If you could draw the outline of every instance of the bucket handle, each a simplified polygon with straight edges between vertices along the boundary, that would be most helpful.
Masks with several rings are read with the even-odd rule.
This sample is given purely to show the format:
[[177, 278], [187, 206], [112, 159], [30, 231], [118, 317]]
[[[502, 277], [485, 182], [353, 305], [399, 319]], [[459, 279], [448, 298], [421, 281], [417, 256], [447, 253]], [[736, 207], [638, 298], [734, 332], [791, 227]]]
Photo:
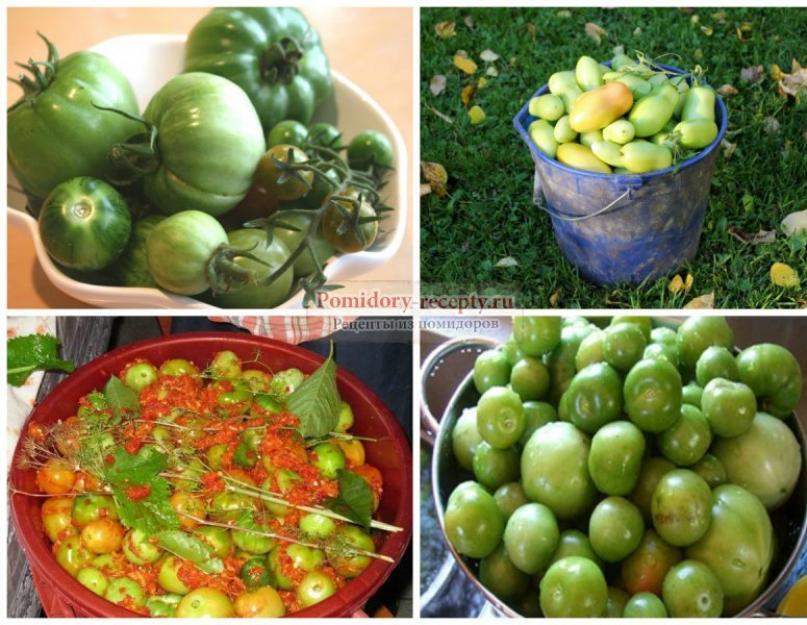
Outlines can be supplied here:
[[574, 216], [559, 213], [542, 204], [538, 207], [547, 213], [552, 217], [561, 220], [569, 222], [576, 222], [583, 221], [605, 214], [622, 200], [630, 195], [632, 188], [628, 188], [617, 198], [601, 209], [591, 214]]

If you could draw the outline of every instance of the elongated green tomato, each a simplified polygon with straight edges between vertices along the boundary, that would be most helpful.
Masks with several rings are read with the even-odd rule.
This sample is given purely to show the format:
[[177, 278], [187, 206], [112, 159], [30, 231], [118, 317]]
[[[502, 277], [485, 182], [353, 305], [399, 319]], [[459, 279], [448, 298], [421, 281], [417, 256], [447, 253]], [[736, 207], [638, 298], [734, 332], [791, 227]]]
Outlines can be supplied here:
[[633, 105], [633, 97], [628, 87], [619, 82], [612, 82], [581, 95], [574, 102], [569, 115], [571, 128], [577, 132], [585, 132], [604, 128], [621, 117], [629, 111]]
[[582, 96], [583, 92], [576, 84], [568, 86], [565, 90], [560, 93], [560, 96], [563, 101], [566, 114], [570, 114], [575, 102]]
[[[195, 72], [178, 75], [164, 85], [151, 100], [143, 116], [146, 125], [153, 132], [156, 128], [157, 142], [149, 161], [155, 166], [144, 178], [144, 194], [162, 213], [171, 214], [187, 210], [198, 210], [215, 216], [223, 214], [235, 207], [246, 195], [251, 185], [254, 172], [265, 151], [265, 140], [259, 119], [248, 97], [235, 83], [214, 74]], [[125, 159], [127, 155], [124, 149], [118, 157]]]
[[232, 261], [248, 273], [248, 284], [214, 296], [212, 301], [216, 305], [229, 308], [272, 308], [282, 303], [289, 295], [293, 279], [293, 267], [289, 267], [268, 285], [263, 283], [288, 260], [290, 254], [288, 249], [281, 239], [275, 238], [269, 243], [265, 231], [256, 229], [241, 229], [228, 233], [229, 243], [233, 248], [245, 250], [259, 259], [263, 264], [244, 256], [236, 256]]
[[674, 118], [681, 119], [683, 110], [690, 87], [685, 75], [679, 75], [671, 78], [670, 83], [675, 86], [679, 94], [679, 98], [674, 111]]
[[715, 104], [716, 96], [714, 91], [711, 87], [705, 86], [697, 86], [689, 89], [686, 96], [681, 114], [682, 121], [686, 121], [696, 119], [702, 119], [715, 120]]
[[554, 135], [554, 129], [545, 119], [540, 119], [532, 122], [528, 128], [529, 136], [540, 150], [547, 156], [551, 158], [555, 158], [558, 145]]
[[[316, 234], [309, 238], [314, 255], [308, 250], [303, 251], [295, 260], [293, 267], [295, 277], [310, 275], [316, 268], [315, 258], [322, 267], [334, 253], [334, 247], [318, 234]], [[284, 242], [291, 255], [297, 249], [303, 239], [308, 233], [311, 223], [311, 218], [306, 215], [293, 213], [283, 216], [282, 222], [297, 229], [291, 230], [277, 225], [273, 231], [273, 237]]]
[[311, 27], [300, 11], [290, 8], [251, 7], [215, 9], [200, 20], [189, 33], [185, 48], [185, 72], [209, 72], [231, 80], [243, 90], [251, 101], [266, 132], [282, 120], [292, 119], [308, 124], [316, 110], [331, 94], [333, 88], [329, 64], [318, 35]]
[[577, 62], [575, 72], [577, 82], [581, 89], [588, 91], [598, 88], [603, 84], [602, 79], [602, 69], [597, 61], [591, 57], [587, 56], [581, 56]]
[[565, 115], [558, 120], [554, 128], [554, 137], [558, 144], [565, 144], [574, 141], [577, 137], [577, 132], [571, 129], [568, 115]]
[[564, 105], [563, 101], [559, 96], [551, 94], [545, 94], [532, 98], [529, 102], [529, 113], [534, 116], [551, 122], [559, 119], [564, 113]]
[[132, 219], [123, 197], [111, 186], [104, 181], [93, 178], [82, 177], [67, 180], [56, 186], [47, 197], [39, 215], [39, 234], [49, 255], [60, 265], [81, 271], [93, 271], [110, 266], [126, 247], [132, 228]]
[[685, 147], [691, 149], [698, 149], [703, 148], [711, 144], [716, 138], [718, 134], [718, 128], [714, 121], [707, 119], [693, 119], [678, 123], [674, 128], [674, 132], [680, 134], [680, 143]]
[[154, 228], [147, 240], [147, 255], [149, 270], [159, 286], [169, 291], [186, 295], [198, 295], [210, 287], [208, 272], [208, 266], [215, 253], [223, 246], [228, 244], [227, 235], [220, 223], [213, 217], [201, 211], [192, 210], [178, 213], [167, 218]]
[[678, 98], [677, 90], [669, 84], [665, 84], [655, 91], [637, 101], [629, 113], [628, 120], [633, 124], [636, 137], [649, 137], [659, 132], [672, 117]]
[[620, 145], [607, 141], [599, 141], [592, 144], [591, 149], [595, 156], [604, 162], [614, 167], [621, 167], [623, 164], [623, 159], [621, 153]]
[[603, 140], [603, 133], [600, 129], [596, 130], [580, 133], [579, 138], [579, 143], [585, 146], [590, 148], [595, 142]]
[[659, 86], [668, 82], [668, 76], [664, 72], [660, 73], [656, 73], [648, 78], [648, 82], [654, 87]]
[[610, 124], [602, 130], [602, 136], [604, 140], [620, 145], [623, 145], [632, 141], [635, 135], [635, 130], [630, 122], [624, 119], [620, 119]]
[[570, 70], [553, 73], [549, 78], [548, 83], [548, 87], [551, 94], [557, 95], [561, 95], [563, 91], [572, 86], [579, 88], [577, 84], [576, 75], [575, 71]]
[[120, 285], [132, 287], [151, 287], [155, 288], [158, 286], [148, 269], [146, 246], [148, 236], [151, 232], [165, 217], [161, 215], [149, 215], [135, 222], [128, 244], [112, 267]]
[[139, 130], [136, 123], [119, 115], [98, 109], [94, 105], [119, 109], [133, 115], [138, 114], [137, 101], [133, 89], [124, 74], [103, 55], [91, 52], [78, 52], [61, 59], [54, 45], [42, 37], [48, 47], [48, 64], [32, 62], [24, 68], [32, 75], [23, 79], [23, 96], [9, 108], [7, 118], [7, 153], [9, 167], [26, 192], [41, 202], [58, 183], [80, 176], [104, 177], [112, 171], [108, 156], [112, 146], [125, 140]]
[[672, 153], [669, 148], [664, 145], [659, 145], [643, 140], [635, 140], [623, 146], [622, 149], [623, 165], [632, 173], [644, 173], [657, 170], [664, 169], [672, 165]]
[[611, 173], [611, 168], [605, 163], [595, 156], [591, 149], [578, 143], [567, 143], [559, 146], [557, 153], [557, 160], [565, 164], [575, 168], [594, 172], [607, 174]]

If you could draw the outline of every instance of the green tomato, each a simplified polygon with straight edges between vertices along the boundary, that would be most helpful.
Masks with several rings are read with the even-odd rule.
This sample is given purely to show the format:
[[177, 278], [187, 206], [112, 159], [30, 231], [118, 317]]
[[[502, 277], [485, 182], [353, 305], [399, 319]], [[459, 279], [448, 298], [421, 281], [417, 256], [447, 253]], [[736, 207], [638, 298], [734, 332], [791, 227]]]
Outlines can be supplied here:
[[495, 349], [482, 352], [475, 360], [473, 374], [474, 384], [478, 392], [482, 394], [493, 387], [506, 385], [510, 378], [510, 367], [505, 354], [502, 350]]
[[592, 439], [588, 462], [588, 470], [598, 490], [607, 495], [628, 495], [633, 491], [638, 481], [645, 449], [645, 438], [641, 431], [632, 423], [625, 421], [617, 421], [608, 424], [599, 429]]
[[[632, 124], [627, 119], [620, 119], [613, 122], [602, 130], [603, 138], [607, 141], [620, 145], [623, 145], [632, 141], [635, 136], [635, 130]], [[637, 88], [643, 88], [636, 85]], [[626, 84], [630, 89], [630, 85]], [[634, 91], [634, 96], [636, 95]]]
[[602, 615], [606, 618], [621, 618], [625, 607], [630, 597], [624, 590], [609, 586], [608, 589], [608, 598], [605, 613]]
[[702, 402], [703, 388], [693, 382], [686, 385], [682, 388], [682, 403], [691, 405], [701, 409], [702, 407]]
[[258, 522], [254, 522], [240, 526], [243, 529], [238, 529], [238, 523], [231, 532], [233, 543], [237, 549], [250, 554], [268, 554], [276, 546], [277, 542], [275, 539], [265, 535], [252, 533], [248, 530], [253, 529], [256, 531], [266, 533], [270, 531], [269, 526]]
[[785, 503], [793, 493], [801, 473], [802, 459], [802, 451], [798, 441], [789, 427], [782, 421], [765, 413], [757, 413], [748, 429], [737, 437], [719, 439], [713, 449], [713, 453], [725, 469], [728, 482], [739, 485], [758, 497], [768, 510], [775, 510]]
[[558, 546], [560, 533], [556, 519], [550, 508], [538, 503], [528, 503], [515, 510], [508, 520], [505, 529], [503, 539], [508, 557], [517, 568], [528, 574], [533, 575], [544, 569], [550, 562]]
[[[321, 568], [325, 562], [326, 556], [323, 550], [296, 544], [289, 544], [286, 548], [286, 553], [291, 559], [293, 566], [298, 569], [304, 571], [312, 571]], [[363, 549], [369, 551], [374, 551], [374, 546], [371, 539], [369, 543], [365, 542], [368, 536], [359, 530], [362, 535], [359, 539], [354, 538], [352, 543], [342, 535], [339, 538], [345, 546], [351, 546]], [[365, 556], [356, 556], [354, 557], [365, 558]]]
[[[164, 361], [159, 368], [159, 374], [168, 376], [191, 375], [193, 376], [198, 375], [198, 370], [193, 363], [185, 359], [181, 359], [177, 358]], [[202, 473], [203, 471], [203, 465], [198, 465], [202, 467]], [[192, 460], [189, 464], [193, 464]]]
[[71, 576], [75, 577], [81, 568], [88, 564], [94, 557], [92, 553], [82, 544], [80, 536], [76, 535], [72, 535], [55, 544], [55, 557], [60, 566], [68, 572]]
[[143, 587], [135, 580], [127, 577], [111, 579], [103, 597], [112, 603], [118, 604], [128, 608], [132, 607], [137, 608], [144, 607], [146, 603], [146, 593]]
[[648, 432], [660, 432], [672, 426], [681, 414], [682, 396], [681, 376], [675, 366], [666, 360], [654, 360], [646, 359], [638, 362], [626, 376], [624, 385], [625, 409], [631, 421], [641, 429]]
[[350, 142], [347, 149], [348, 162], [351, 168], [364, 171], [368, 170], [382, 173], [393, 166], [393, 148], [386, 135], [376, 130], [365, 130], [354, 137]]
[[124, 384], [135, 391], [139, 392], [157, 380], [158, 374], [157, 369], [150, 362], [136, 362], [126, 367], [123, 379]]
[[308, 133], [307, 141], [312, 144], [336, 150], [340, 149], [341, 141], [341, 133], [336, 126], [325, 122], [319, 122], [310, 126]]
[[712, 88], [704, 85], [692, 87], [686, 94], [681, 115], [681, 119], [685, 121], [697, 119], [704, 119], [714, 121], [715, 117], [715, 106], [716, 94]]
[[66, 180], [54, 187], [44, 202], [39, 215], [39, 231], [42, 242], [49, 255], [60, 265], [80, 271], [96, 271], [108, 267], [120, 256], [127, 244], [131, 231], [131, 215], [124, 199], [112, 186], [98, 179], [87, 177], [79, 177]]
[[29, 85], [24, 96], [9, 108], [7, 116], [7, 147], [8, 165], [24, 191], [41, 201], [60, 183], [81, 176], [104, 178], [114, 170], [108, 155], [114, 144], [124, 142], [139, 131], [138, 124], [124, 117], [96, 107], [114, 108], [132, 115], [139, 113], [135, 94], [125, 75], [106, 57], [98, 53], [81, 51], [60, 59], [54, 46], [43, 37], [49, 51], [48, 66], [40, 64], [35, 69], [41, 80], [28, 79]]
[[79, 570], [76, 576], [77, 581], [92, 592], [100, 596], [104, 596], [109, 585], [109, 581], [106, 575], [98, 569], [93, 567], [86, 567]]
[[576, 82], [584, 92], [595, 89], [603, 84], [603, 70], [599, 63], [593, 58], [589, 56], [581, 56], [578, 60], [576, 65], [575, 72]]
[[337, 444], [327, 442], [316, 445], [312, 451], [312, 461], [314, 465], [319, 471], [321, 475], [327, 479], [336, 479], [340, 471], [346, 469], [346, 459], [343, 451]]
[[525, 401], [523, 404], [525, 423], [524, 431], [518, 443], [523, 447], [535, 431], [547, 423], [557, 420], [558, 415], [554, 407], [550, 404], [545, 402], [531, 401]]
[[576, 140], [578, 133], [571, 128], [569, 115], [565, 115], [556, 122], [553, 132], [553, 135], [558, 144], [568, 143]]
[[595, 508], [589, 520], [589, 536], [593, 550], [599, 557], [608, 562], [617, 562], [624, 559], [638, 547], [644, 534], [644, 524], [640, 510], [631, 502], [621, 497], [611, 496], [601, 501]]
[[490, 491], [494, 491], [501, 485], [519, 478], [519, 451], [514, 447], [500, 449], [491, 447], [486, 441], [482, 441], [476, 449], [473, 461], [473, 471], [475, 479]]
[[[376, 552], [373, 540], [363, 529], [353, 525], [345, 525], [338, 528], [336, 536], [337, 543], [344, 546], [344, 550], [328, 552], [328, 561], [338, 574], [349, 579], [357, 577], [369, 566], [372, 561], [371, 557], [355, 550], [372, 553]], [[289, 546], [290, 551], [293, 546]]]
[[734, 337], [731, 329], [724, 318], [711, 316], [691, 317], [687, 319], [679, 326], [677, 342], [682, 366], [690, 370], [695, 369], [698, 360], [703, 352], [710, 346], [721, 346], [731, 350], [734, 345]]
[[82, 528], [92, 522], [104, 518], [108, 518], [114, 520], [118, 520], [118, 514], [117, 507], [112, 497], [107, 495], [81, 494], [74, 499], [72, 513], [73, 524], [80, 528]]
[[659, 132], [672, 117], [678, 101], [678, 94], [677, 89], [669, 84], [659, 86], [658, 91], [654, 89], [651, 93], [635, 102], [627, 118], [633, 126], [637, 137], [649, 137]]
[[731, 437], [740, 435], [750, 427], [756, 411], [757, 403], [753, 390], [741, 382], [733, 382], [719, 378], [714, 378], [704, 388], [701, 401], [701, 406], [712, 430], [716, 435], [724, 437]]
[[321, 223], [321, 232], [324, 239], [337, 251], [341, 253], [355, 253], [370, 248], [378, 236], [379, 228], [379, 220], [373, 205], [363, 197], [360, 193], [356, 192], [351, 200], [337, 198], [327, 204]]
[[176, 616], [180, 618], [226, 618], [235, 616], [234, 607], [228, 596], [217, 588], [201, 587], [193, 590], [183, 597], [176, 608]]
[[643, 592], [632, 596], [626, 605], [622, 616], [625, 618], [668, 618], [667, 610], [664, 604], [660, 598], [652, 593]]
[[549, 618], [572, 617], [601, 617], [606, 609], [608, 597], [608, 587], [602, 570], [588, 558], [570, 556], [555, 562], [540, 581], [540, 602], [543, 615]]
[[157, 582], [162, 589], [170, 593], [182, 595], [186, 595], [191, 589], [178, 577], [178, 571], [184, 561], [174, 555], [169, 555], [161, 562], [158, 574]]
[[718, 132], [718, 128], [715, 122], [710, 119], [693, 119], [680, 122], [674, 128], [674, 132], [678, 133], [680, 145], [688, 149], [701, 149], [707, 147], [717, 138]]
[[231, 533], [227, 528], [212, 526], [201, 526], [193, 529], [193, 534], [205, 543], [212, 548], [213, 555], [220, 558], [224, 558], [230, 555], [233, 550], [233, 541]]
[[588, 472], [587, 463], [590, 446], [590, 439], [572, 424], [561, 422], [554, 422], [544, 426], [534, 433], [524, 448], [521, 459], [522, 484], [528, 499], [541, 503], [550, 508], [559, 519], [573, 519], [588, 510], [593, 503], [596, 490]]
[[557, 347], [561, 339], [561, 321], [559, 317], [532, 317], [524, 316], [513, 318], [513, 335], [519, 348], [528, 356], [538, 357], [550, 352]]
[[213, 520], [217, 522], [223, 523], [236, 521], [246, 510], [257, 510], [258, 504], [254, 498], [238, 493], [234, 493], [225, 491], [215, 495], [209, 505], [208, 516]]
[[477, 426], [480, 436], [492, 446], [501, 449], [509, 447], [518, 442], [524, 430], [525, 424], [523, 407], [519, 395], [506, 387], [492, 387], [483, 394], [477, 405]]
[[671, 569], [665, 578], [663, 584], [662, 595], [669, 612], [670, 617], [677, 618], [712, 618], [719, 617], [723, 610], [723, 592], [719, 581], [713, 572], [703, 563], [693, 560], [685, 560]]
[[799, 364], [791, 352], [782, 346], [767, 343], [752, 346], [742, 351], [737, 357], [739, 380], [749, 386], [757, 397], [761, 410], [776, 417], [783, 418], [788, 417], [798, 404], [801, 394], [803, 381]]
[[269, 148], [279, 145], [291, 145], [299, 148], [303, 148], [308, 139], [308, 130], [305, 125], [295, 120], [284, 120], [274, 125], [268, 133], [266, 143]]
[[121, 286], [158, 288], [159, 287], [148, 269], [147, 250], [146, 245], [149, 234], [165, 217], [161, 215], [148, 215], [134, 223], [129, 240], [123, 251], [112, 266], [112, 270]]
[[471, 408], [463, 411], [456, 423], [452, 431], [452, 448], [455, 458], [460, 466], [469, 471], [473, 471], [473, 458], [478, 446], [482, 440], [477, 427], [477, 413], [476, 408]]
[[206, 72], [218, 74], [232, 81], [242, 89], [251, 101], [265, 129], [269, 129], [282, 120], [296, 120], [308, 125], [318, 106], [327, 99], [333, 89], [329, 65], [318, 35], [310, 26], [301, 12], [290, 8], [253, 7], [249, 8], [228, 8], [214, 10], [196, 24], [188, 36], [185, 54], [185, 72]]
[[506, 601], [518, 598], [527, 592], [530, 581], [530, 577], [514, 565], [508, 556], [504, 545], [502, 544], [492, 553], [481, 560], [479, 564], [479, 581], [498, 597]]
[[347, 432], [353, 425], [354, 421], [354, 415], [351, 406], [346, 401], [341, 401], [340, 406], [337, 424], [335, 428], [335, 431], [343, 433]]
[[652, 518], [655, 529], [664, 540], [674, 546], [688, 546], [698, 541], [710, 527], [711, 520], [710, 503], [711, 491], [708, 485], [698, 474], [686, 469], [676, 469], [663, 475], [656, 486], [651, 503]]
[[710, 447], [712, 440], [712, 434], [708, 420], [698, 408], [684, 403], [681, 407], [681, 416], [671, 427], [658, 434], [656, 438], [658, 448], [665, 457], [678, 466], [690, 466], [698, 462]]
[[620, 372], [627, 372], [640, 360], [646, 346], [646, 340], [642, 330], [636, 323], [622, 322], [604, 329], [603, 348], [603, 357], [608, 364]]
[[512, 390], [518, 394], [522, 401], [540, 400], [545, 396], [549, 389], [550, 382], [548, 368], [539, 360], [532, 357], [524, 357], [515, 364], [510, 373], [509, 380]]
[[650, 341], [654, 343], [660, 343], [675, 346], [677, 345], [677, 334], [675, 330], [669, 327], [659, 326], [652, 329], [650, 333]]
[[150, 540], [150, 536], [140, 529], [128, 530], [124, 537], [122, 545], [122, 550], [127, 560], [134, 565], [143, 565], [156, 562], [162, 556], [163, 551], [157, 544], [157, 540]]
[[592, 364], [605, 362], [604, 353], [604, 342], [605, 334], [600, 330], [596, 330], [585, 337], [581, 342], [575, 357], [575, 367], [579, 371]]
[[228, 445], [223, 443], [214, 445], [205, 452], [205, 456], [210, 467], [214, 470], [218, 470], [222, 469], [224, 458], [229, 449]]
[[528, 106], [529, 114], [536, 117], [552, 122], [556, 121], [562, 117], [564, 113], [564, 104], [561, 98], [552, 94], [545, 94], [540, 96], [534, 97], [529, 101]]
[[621, 152], [623, 165], [630, 173], [639, 174], [668, 168], [672, 165], [673, 155], [670, 149], [665, 145], [660, 145], [644, 140], [635, 140], [623, 146]]
[[312, 571], [305, 575], [296, 589], [296, 596], [298, 600], [303, 607], [308, 607], [324, 600], [336, 593], [337, 590], [333, 579], [324, 573], [316, 571]]
[[647, 528], [639, 545], [621, 564], [621, 578], [626, 590], [632, 594], [647, 592], [660, 595], [665, 577], [670, 569], [682, 559], [681, 551], [665, 542], [653, 529]]
[[[143, 187], [146, 196], [162, 213], [173, 214], [182, 211], [200, 211], [216, 217], [234, 208], [246, 195], [252, 183], [253, 174], [266, 148], [259, 118], [245, 93], [234, 83], [214, 74], [191, 71], [172, 78], [152, 98], [144, 113], [144, 119], [157, 133], [158, 138], [153, 170], [145, 175]], [[176, 249], [167, 260], [176, 262]], [[149, 266], [152, 270], [152, 256], [149, 251]], [[186, 53], [186, 64], [192, 55]], [[192, 47], [191, 36], [186, 46]]]
[[577, 371], [575, 364], [575, 358], [582, 341], [597, 328], [593, 325], [575, 324], [563, 327], [561, 331], [561, 340], [554, 350], [547, 356], [545, 361], [550, 373], [550, 385], [549, 400], [553, 405], [557, 405], [562, 395], [566, 391]]
[[696, 379], [698, 386], [704, 388], [713, 378], [721, 378], [734, 381], [738, 379], [739, 374], [737, 364], [734, 356], [730, 350], [722, 346], [709, 346], [699, 357], [696, 364]]
[[600, 566], [601, 562], [599, 558], [593, 550], [589, 537], [581, 531], [572, 529], [562, 531], [558, 541], [558, 545], [552, 556], [551, 564], [570, 556], [578, 556], [588, 558]]
[[[316, 271], [317, 264], [323, 267], [328, 259], [334, 255], [334, 247], [318, 234], [315, 234], [308, 239], [312, 246], [314, 255], [308, 250], [303, 251], [295, 260], [293, 267], [295, 277], [306, 276]], [[307, 215], [293, 213], [283, 216], [282, 222], [297, 229], [291, 230], [278, 226], [273, 229], [273, 239], [277, 239], [283, 242], [291, 255], [299, 247], [310, 230], [311, 220]]]
[[507, 520], [516, 509], [528, 503], [523, 488], [519, 482], [509, 482], [498, 487], [494, 493], [494, 498], [499, 508], [504, 515]]
[[242, 565], [240, 572], [241, 579], [248, 588], [253, 588], [270, 585], [272, 581], [272, 574], [269, 568], [265, 557], [261, 556], [257, 556], [249, 559]]
[[701, 460], [690, 468], [703, 478], [712, 489], [725, 483], [728, 481], [726, 470], [721, 461], [716, 456], [706, 453]]
[[164, 594], [160, 595], [150, 596], [146, 601], [146, 607], [151, 617], [160, 618], [171, 618], [175, 616], [177, 607], [183, 596], [172, 594]]
[[622, 411], [622, 384], [616, 371], [609, 365], [605, 363], [596, 363], [586, 367], [577, 373], [572, 380], [565, 394], [563, 399], [569, 412], [569, 418], [574, 425], [588, 433], [593, 433], [606, 424], [618, 418]]
[[528, 128], [528, 134], [537, 147], [547, 156], [554, 159], [557, 151], [558, 144], [554, 134], [554, 128], [550, 123], [543, 119], [539, 119], [532, 122]]
[[449, 497], [444, 516], [444, 521], [446, 534], [453, 547], [461, 554], [473, 558], [483, 558], [493, 552], [501, 541], [505, 526], [504, 516], [498, 507], [494, 498], [477, 483], [468, 481], [457, 486]]
[[285, 615], [285, 607], [282, 599], [278, 593], [274, 588], [268, 586], [264, 586], [254, 590], [243, 593], [236, 598], [233, 606], [236, 613], [239, 617], [264, 618], [277, 618]]

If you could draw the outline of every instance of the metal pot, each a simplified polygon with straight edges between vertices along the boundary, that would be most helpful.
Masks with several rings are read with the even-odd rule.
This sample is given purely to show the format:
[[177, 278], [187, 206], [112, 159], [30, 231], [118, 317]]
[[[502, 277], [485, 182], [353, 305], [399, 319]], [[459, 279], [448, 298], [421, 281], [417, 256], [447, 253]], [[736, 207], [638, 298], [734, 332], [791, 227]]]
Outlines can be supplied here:
[[[453, 560], [499, 614], [510, 617], [521, 617], [516, 611], [497, 597], [478, 580], [478, 563], [459, 554], [453, 547], [445, 534], [444, 513], [449, 495], [457, 485], [473, 476], [457, 465], [452, 449], [451, 434], [457, 420], [465, 409], [475, 406], [480, 396], [473, 383], [473, 358], [466, 369], [467, 373], [458, 385], [438, 420], [429, 410], [429, 387], [440, 369], [453, 354], [476, 355], [495, 346], [497, 342], [485, 337], [468, 337], [448, 341], [437, 348], [426, 358], [421, 369], [421, 427], [422, 439], [433, 446], [431, 465], [432, 496], [445, 541], [453, 555]], [[750, 604], [739, 613], [736, 617], [771, 616], [771, 611], [765, 606], [776, 605], [786, 590], [786, 583], [795, 570], [799, 557], [807, 542], [807, 441], [804, 429], [794, 413], [786, 422], [802, 447], [802, 471], [793, 494], [784, 506], [770, 514], [778, 546], [770, 571], [770, 582], [763, 592]], [[449, 565], [444, 567], [433, 586], [448, 578]], [[435, 587], [430, 592], [437, 595], [440, 591]]]

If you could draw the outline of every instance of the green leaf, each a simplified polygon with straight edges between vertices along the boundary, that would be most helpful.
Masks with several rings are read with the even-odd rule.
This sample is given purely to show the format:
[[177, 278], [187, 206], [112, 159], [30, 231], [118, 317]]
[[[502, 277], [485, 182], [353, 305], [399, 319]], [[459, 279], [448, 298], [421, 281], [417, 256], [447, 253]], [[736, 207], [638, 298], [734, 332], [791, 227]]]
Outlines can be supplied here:
[[34, 334], [9, 339], [7, 343], [7, 382], [14, 386], [22, 386], [26, 381], [31, 373], [36, 370], [57, 370], [71, 373], [75, 368], [75, 363], [59, 358], [59, 341], [54, 335]]
[[350, 519], [366, 528], [370, 528], [373, 508], [373, 498], [372, 491], [368, 483], [360, 476], [350, 471], [342, 470], [339, 475], [338, 481], [339, 485], [339, 495], [325, 503], [328, 508]]
[[148, 483], [167, 467], [167, 458], [165, 454], [153, 446], [144, 446], [135, 454], [130, 454], [121, 447], [117, 447], [112, 454], [112, 459], [105, 471], [105, 479], [112, 484], [141, 485]]
[[325, 436], [335, 428], [338, 421], [340, 399], [336, 383], [336, 365], [333, 360], [333, 343], [327, 360], [318, 369], [302, 382], [298, 388], [287, 399], [287, 409], [300, 419], [300, 432], [304, 438]]
[[204, 572], [215, 575], [223, 573], [224, 565], [222, 560], [213, 556], [213, 551], [211, 546], [192, 535], [180, 530], [168, 530], [157, 533], [159, 546], [173, 554], [191, 562]]
[[104, 394], [115, 418], [117, 422], [124, 418], [130, 418], [139, 416], [140, 406], [137, 393], [132, 389], [126, 386], [118, 377], [113, 375], [109, 379], [104, 388]]

